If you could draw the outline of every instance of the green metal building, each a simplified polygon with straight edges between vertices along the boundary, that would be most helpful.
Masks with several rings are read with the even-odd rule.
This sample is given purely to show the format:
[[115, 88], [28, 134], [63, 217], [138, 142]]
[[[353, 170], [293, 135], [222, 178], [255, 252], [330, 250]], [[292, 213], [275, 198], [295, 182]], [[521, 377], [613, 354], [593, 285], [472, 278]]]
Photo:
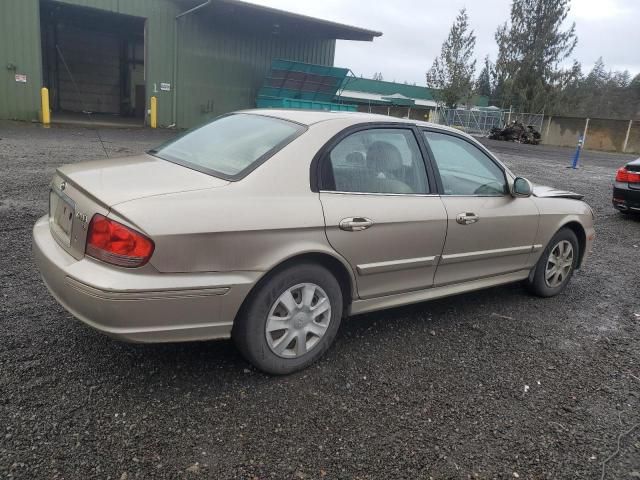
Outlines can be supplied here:
[[141, 123], [146, 120], [151, 96], [158, 97], [158, 125], [186, 128], [228, 111], [255, 106], [257, 93], [274, 59], [285, 59], [327, 66], [333, 65], [337, 39], [361, 41], [371, 41], [382, 33], [232, 0], [2, 0], [0, 4], [0, 80], [0, 119], [38, 120], [40, 108], [40, 89], [45, 85], [50, 91], [53, 120], [85, 111], [111, 117], [135, 118]]
[[[362, 78], [347, 77], [343, 83], [340, 92], [339, 101], [357, 105], [358, 110], [368, 112], [422, 120], [430, 119], [430, 113], [434, 111], [438, 105], [436, 98], [438, 93], [432, 89], [422, 86]], [[488, 97], [475, 95], [471, 98], [468, 107], [487, 107], [489, 101]]]

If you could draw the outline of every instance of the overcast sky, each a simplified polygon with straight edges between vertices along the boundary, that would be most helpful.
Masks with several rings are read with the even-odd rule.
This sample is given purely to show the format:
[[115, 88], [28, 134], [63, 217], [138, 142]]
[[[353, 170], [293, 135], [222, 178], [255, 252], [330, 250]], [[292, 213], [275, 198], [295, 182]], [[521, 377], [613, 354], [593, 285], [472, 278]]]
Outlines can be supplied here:
[[[426, 71], [440, 51], [441, 46], [459, 9], [466, 6], [477, 37], [476, 52], [479, 72], [480, 62], [487, 53], [494, 61], [498, 51], [493, 37], [497, 27], [509, 17], [510, 0], [315, 0], [248, 0], [255, 3], [383, 32], [383, 36], [371, 42], [338, 41], [335, 65], [352, 69], [357, 76], [371, 77], [376, 71], [381, 71], [385, 80], [424, 84]], [[571, 56], [583, 64], [583, 73], [587, 73], [601, 55], [608, 69], [615, 70], [627, 69], [634, 75], [640, 73], [640, 0], [572, 0], [570, 22], [575, 21], [579, 44]]]

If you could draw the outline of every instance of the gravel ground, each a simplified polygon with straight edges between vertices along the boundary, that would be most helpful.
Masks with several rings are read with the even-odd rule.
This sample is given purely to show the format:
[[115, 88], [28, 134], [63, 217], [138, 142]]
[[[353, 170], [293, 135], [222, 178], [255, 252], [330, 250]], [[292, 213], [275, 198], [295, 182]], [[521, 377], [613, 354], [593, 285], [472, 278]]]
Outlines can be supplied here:
[[[31, 225], [46, 211], [48, 182], [58, 164], [102, 157], [103, 153], [94, 131], [78, 128], [43, 129], [34, 125], [1, 122], [0, 127], [0, 361], [0, 477], [28, 479], [292, 478], [299, 479], [536, 478], [600, 478], [604, 460], [606, 479], [640, 479], [640, 428], [618, 438], [640, 422], [640, 312], [639, 289], [640, 221], [617, 214], [610, 205], [610, 185], [614, 171], [627, 157], [585, 151], [581, 170], [567, 170], [572, 150], [486, 142], [512, 169], [536, 182], [583, 192], [597, 213], [597, 241], [591, 260], [560, 297], [543, 300], [529, 296], [518, 284], [358, 317], [345, 322], [334, 347], [320, 363], [303, 372], [284, 378], [272, 378], [253, 371], [229, 342], [148, 346], [120, 344], [83, 326], [57, 305], [45, 290], [30, 256]], [[143, 130], [101, 130], [111, 155], [125, 155], [142, 151], [168, 138], [171, 132]]]

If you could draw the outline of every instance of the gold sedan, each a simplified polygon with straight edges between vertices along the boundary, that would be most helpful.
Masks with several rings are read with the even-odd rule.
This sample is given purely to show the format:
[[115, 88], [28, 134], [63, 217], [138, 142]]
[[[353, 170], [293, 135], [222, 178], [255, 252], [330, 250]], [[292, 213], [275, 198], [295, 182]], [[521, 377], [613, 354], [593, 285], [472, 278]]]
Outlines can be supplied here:
[[512, 173], [476, 140], [458, 131], [426, 123], [366, 114], [257, 109], [223, 116], [141, 156], [67, 165], [58, 169], [51, 184], [49, 213], [36, 223], [33, 233], [34, 254], [47, 287], [65, 308], [84, 323], [118, 339], [137, 342], [170, 342], [233, 338], [244, 356], [261, 370], [275, 374], [288, 374], [312, 364], [329, 348], [344, 317], [524, 280], [534, 294], [551, 297], [560, 293], [590, 251], [594, 235], [592, 210], [577, 194], [534, 185]]

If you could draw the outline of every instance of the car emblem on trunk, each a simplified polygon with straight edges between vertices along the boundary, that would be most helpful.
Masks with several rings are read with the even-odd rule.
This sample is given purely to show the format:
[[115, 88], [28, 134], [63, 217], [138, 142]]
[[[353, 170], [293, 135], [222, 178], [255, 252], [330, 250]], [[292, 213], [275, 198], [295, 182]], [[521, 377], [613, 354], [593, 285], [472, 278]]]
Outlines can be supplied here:
[[81, 222], [83, 231], [84, 230], [86, 230], [88, 220], [88, 216], [86, 214], [79, 212], [76, 213], [76, 218]]

